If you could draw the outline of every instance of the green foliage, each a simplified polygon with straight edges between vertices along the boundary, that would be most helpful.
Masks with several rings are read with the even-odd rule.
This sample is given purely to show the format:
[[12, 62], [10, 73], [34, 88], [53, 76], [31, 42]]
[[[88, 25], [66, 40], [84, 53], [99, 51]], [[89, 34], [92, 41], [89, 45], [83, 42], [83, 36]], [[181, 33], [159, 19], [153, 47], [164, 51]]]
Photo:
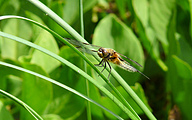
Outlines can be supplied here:
[[[94, 33], [93, 40], [93, 44], [102, 46], [103, 47], [108, 48], [112, 48], [116, 50], [118, 52], [127, 56], [129, 56], [129, 58], [133, 59], [139, 63], [143, 66], [144, 62], [144, 56], [143, 51], [141, 45], [139, 41], [130, 29], [117, 18], [113, 15], [112, 14], [107, 16], [103, 19], [100, 22], [97, 26]], [[122, 73], [121, 75], [124, 77], [127, 82], [128, 83], [132, 85], [138, 80], [138, 76], [136, 76], [136, 75], [125, 71], [121, 69], [117, 69], [118, 72]], [[132, 64], [134, 63], [129, 62]], [[134, 53], [136, 52], [137, 54]], [[140, 74], [136, 74], [138, 75]]]
[[5, 106], [1, 100], [0, 105], [0, 112], [1, 110], [0, 115], [0, 119], [2, 120], [6, 119], [9, 120], [14, 120], [12, 116], [9, 112], [5, 107]]
[[[46, 108], [49, 103], [52, 99], [52, 84], [50, 82], [44, 81], [42, 79], [35, 76], [24, 73], [22, 78], [23, 78], [24, 81], [22, 83], [22, 96], [21, 96], [23, 101], [31, 106], [33, 106], [33, 109], [36, 111], [40, 114], [44, 113], [43, 112]], [[22, 64], [23, 68], [29, 69], [36, 72], [46, 76], [44, 71], [38, 66], [31, 64], [24, 63]], [[29, 114], [27, 114], [27, 111], [23, 109], [21, 112], [21, 119], [32, 119], [32, 116]], [[39, 101], [43, 101], [44, 102], [39, 102]]]
[[[4, 97], [0, 96], [0, 120], [5, 119], [9, 120], [16, 119], [34, 119], [34, 114], [39, 113], [35, 116], [40, 119], [39, 115], [46, 120], [79, 119], [87, 119], [86, 114], [87, 106], [84, 99], [91, 101], [90, 113], [93, 119], [115, 119], [119, 118], [127, 119], [131, 118], [140, 119], [138, 115], [143, 119], [147, 118], [167, 119], [172, 106], [177, 105], [180, 110], [175, 114], [180, 114], [183, 119], [192, 119], [190, 115], [192, 104], [192, 94], [191, 92], [192, 80], [192, 0], [186, 0], [182, 1], [176, 0], [131, 0], [118, 0], [114, 1], [106, 0], [83, 0], [84, 26], [85, 39], [91, 43], [100, 46], [114, 49], [118, 52], [141, 64], [143, 68], [124, 58], [128, 62], [150, 78], [150, 81], [138, 73], [131, 73], [112, 65], [112, 74], [108, 82], [106, 78], [110, 72], [108, 67], [101, 75], [92, 64], [98, 64], [98, 56], [94, 56], [86, 55], [85, 58], [75, 52], [73, 48], [67, 46], [62, 43], [62, 38], [45, 28], [43, 29], [28, 20], [15, 19], [1, 20], [0, 23], [2, 32], [0, 35], [3, 36], [3, 32], [16, 36], [40, 46], [53, 53], [49, 56], [39, 51], [32, 44], [30, 48], [27, 43], [23, 44], [5, 37], [0, 37], [0, 61], [13, 64], [35, 72], [53, 79], [61, 83], [54, 85], [42, 78], [10, 68], [0, 65], [0, 90], [6, 91], [32, 107], [30, 108], [23, 103], [25, 109], [21, 108], [15, 103]], [[79, 1], [75, 0], [55, 1], [45, 0], [41, 1], [52, 10], [71, 26], [77, 30], [75, 31], [68, 29], [59, 19], [55, 20], [52, 12], [48, 13], [44, 10], [28, 1], [22, 0], [10, 0], [8, 1], [0, 0], [1, 16], [12, 15], [24, 16], [45, 25], [60, 35], [65, 38], [74, 38], [80, 41], [84, 41], [84, 39], [77, 35], [76, 31], [80, 31], [79, 10]], [[89, 99], [78, 93], [86, 94], [86, 89], [85, 78], [89, 80]], [[89, 61], [87, 67], [87, 74], [82, 72], [83, 66], [83, 59]], [[68, 86], [74, 90], [68, 90], [60, 88], [63, 84]], [[100, 106], [101, 104], [115, 114], [112, 115], [105, 109]], [[64, 63], [59, 57], [52, 56], [57, 54], [66, 60]], [[130, 92], [128, 88], [130, 84], [134, 93]], [[16, 98], [9, 97], [21, 105], [23, 104], [17, 101]], [[162, 84], [161, 89], [157, 89], [158, 86]], [[149, 112], [153, 111], [154, 116]], [[1, 94], [6, 95], [1, 91]], [[33, 108], [34, 112], [30, 109]], [[97, 69], [102, 70], [102, 68]]]

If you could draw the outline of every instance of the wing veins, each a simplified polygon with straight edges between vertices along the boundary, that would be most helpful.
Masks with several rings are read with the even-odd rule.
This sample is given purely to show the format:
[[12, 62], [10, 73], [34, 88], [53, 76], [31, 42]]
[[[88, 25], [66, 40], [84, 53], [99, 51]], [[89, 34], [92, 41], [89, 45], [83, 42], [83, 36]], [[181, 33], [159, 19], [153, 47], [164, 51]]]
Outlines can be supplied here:
[[[138, 66], [143, 67], [142, 65], [141, 65], [137, 62], [133, 60], [122, 54], [118, 53], [120, 55], [124, 57], [138, 65]], [[125, 61], [127, 62], [125, 63], [129, 63], [127, 61], [123, 59]], [[121, 57], [121, 59], [122, 59], [122, 58]]]
[[99, 48], [102, 46], [99, 46], [87, 43], [81, 42], [73, 39], [67, 38], [63, 38], [66, 40], [70, 43], [74, 45], [80, 46], [80, 47], [84, 45], [86, 45]]
[[101, 46], [93, 45], [88, 43], [84, 43], [73, 39], [67, 38], [63, 38], [66, 40], [70, 43], [78, 47], [75, 47], [80, 51], [90, 54], [94, 55], [93, 54], [93, 52], [97, 52], [97, 50], [89, 48], [84, 47], [84, 45], [88, 46], [89, 47], [90, 46], [99, 48]]
[[[124, 60], [125, 61], [121, 61], [126, 63], [124, 64], [127, 64], [135, 69], [136, 71], [137, 72], [144, 76], [145, 77], [150, 80], [150, 78], [144, 74], [134, 67], [129, 63], [128, 62]], [[121, 57], [121, 59], [122, 59], [122, 58]], [[119, 58], [119, 60], [120, 60], [120, 59]], [[120, 66], [121, 66], [121, 65], [120, 64]], [[122, 67], [123, 67], [123, 66], [122, 65]]]

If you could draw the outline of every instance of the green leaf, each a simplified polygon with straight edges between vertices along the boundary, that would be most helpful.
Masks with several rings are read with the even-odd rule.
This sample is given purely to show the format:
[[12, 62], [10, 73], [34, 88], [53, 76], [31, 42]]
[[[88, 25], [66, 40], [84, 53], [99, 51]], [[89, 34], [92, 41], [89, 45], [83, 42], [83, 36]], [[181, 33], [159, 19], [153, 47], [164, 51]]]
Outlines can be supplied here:
[[63, 19], [69, 24], [70, 24], [74, 23], [77, 18], [78, 18], [79, 13], [78, 9], [79, 11], [79, 1], [73, 0], [66, 0], [65, 3], [65, 5], [63, 7]]
[[140, 39], [141, 39], [145, 48], [151, 56], [154, 60], [155, 59], [159, 66], [165, 71], [167, 71], [167, 67], [163, 61], [161, 60], [160, 56], [159, 41], [158, 43], [156, 32], [151, 24], [150, 19], [151, 18], [150, 13], [150, 6], [148, 1], [144, 0], [141, 1], [137, 0], [133, 0], [133, 2], [132, 2], [135, 13], [137, 17], [136, 16], [136, 20], [138, 32], [139, 36], [140, 34]]
[[15, 96], [19, 96], [21, 94], [22, 86], [22, 78], [18, 77], [19, 76], [10, 75], [9, 75], [7, 80], [6, 78], [7, 84], [7, 91], [11, 94]]
[[[42, 118], [30, 107], [22, 101], [17, 98], [14, 96], [0, 89], [0, 94], [4, 95], [4, 96], [9, 98], [13, 100], [19, 104], [27, 110], [33, 117], [37, 119], [42, 120]], [[13, 65], [1, 62], [0, 64], [9, 65], [7, 66], [11, 65], [11, 66]]]
[[177, 72], [177, 76], [178, 76], [186, 80], [188, 80], [192, 79], [192, 69], [190, 65], [182, 60], [175, 56], [173, 56], [173, 61], [174, 59], [173, 63], [174, 62], [177, 69], [176, 68]]
[[[53, 34], [51, 34], [45, 30], [36, 25], [33, 24], [33, 42], [38, 45], [52, 52], [57, 54], [59, 51], [59, 49], [56, 41], [52, 35]], [[39, 65], [40, 66], [48, 73], [52, 71], [54, 69], [60, 65], [60, 62], [52, 58], [37, 50], [35, 50], [32, 48], [30, 49], [31, 54], [30, 54], [32, 59], [31, 60], [30, 62], [33, 64]], [[44, 23], [41, 18], [36, 15], [32, 14], [34, 13], [27, 12], [27, 15], [31, 18], [38, 21], [39, 22], [43, 24], [45, 24]]]
[[[43, 53], [37, 50], [34, 50], [33, 54], [32, 52], [32, 57], [31, 62], [32, 64], [36, 64], [40, 66], [48, 73], [52, 71], [54, 69], [60, 65], [60, 62], [59, 62], [53, 58], [49, 57], [51, 56], [46, 55]], [[55, 40], [52, 35], [48, 32], [44, 30], [42, 30], [39, 35], [35, 41], [35, 45], [36, 44], [47, 49], [48, 50], [49, 50], [55, 53], [58, 53], [59, 51], [57, 44]]]
[[[111, 48], [122, 54], [126, 55], [126, 56], [135, 61], [136, 61], [142, 65], [144, 64], [144, 59], [142, 47], [139, 41], [130, 28], [129, 28], [116, 17], [115, 15], [111, 14], [101, 20], [99, 24], [97, 26], [95, 30], [93, 40], [93, 44], [99, 45], [106, 48]], [[120, 69], [116, 69], [123, 74], [120, 74], [126, 79], [128, 83], [133, 84], [138, 78], [138, 76], [139, 74], [127, 72], [127, 71]], [[129, 61], [134, 67], [138, 68], [138, 66]], [[126, 58], [123, 59], [127, 60]]]
[[[12, 83], [9, 84], [9, 82], [12, 80], [8, 81], [7, 78], [10, 78], [10, 75], [15, 76], [21, 77], [21, 72], [14, 69], [3, 66], [0, 66], [0, 79], [1, 77], [0, 82], [1, 80], [0, 88], [4, 90], [7, 89], [5, 90], [9, 90], [13, 89], [11, 88], [10, 87]], [[9, 60], [6, 60], [5, 62], [14, 64], [18, 64], [14, 62]], [[13, 82], [18, 83], [16, 81]], [[16, 87], [15, 90], [16, 91], [17, 91]]]
[[[49, 82], [35, 76], [25, 73], [23, 73], [23, 86], [22, 84], [23, 89], [22, 93], [22, 97], [25, 103], [26, 103], [31, 106], [34, 110], [40, 114], [43, 114], [44, 111], [47, 106], [52, 98], [52, 84]], [[25, 63], [22, 64], [24, 68], [34, 71], [43, 75], [46, 75], [46, 73], [38, 66]], [[28, 119], [32, 119], [32, 116], [29, 114], [28, 114], [26, 110], [22, 110], [21, 113], [21, 119], [24, 120]]]
[[[85, 101], [65, 90], [60, 88], [57, 86], [53, 86], [54, 99], [51, 103], [46, 110], [46, 113], [51, 114], [55, 113], [56, 114], [65, 119], [74, 119], [78, 117], [83, 111], [85, 107]], [[55, 70], [59, 73], [55, 73], [57, 74], [57, 76], [56, 80], [68, 86], [77, 90], [82, 93], [85, 93], [85, 87], [84, 78], [68, 67], [64, 65], [63, 64], [62, 69], [60, 66], [59, 70]], [[63, 57], [76, 65], [81, 67], [82, 65], [82, 61], [78, 55], [71, 49], [67, 46], [65, 46], [61, 48], [60, 52], [60, 56]]]
[[155, 30], [156, 36], [160, 41], [162, 44], [164, 48], [165, 53], [169, 52], [168, 51], [168, 46], [169, 44], [167, 38], [167, 34], [168, 30], [167, 27], [169, 23], [170, 19], [172, 15], [172, 10], [174, 9], [175, 5], [175, 0], [152, 0], [150, 3], [150, 21], [153, 29]]
[[[113, 101], [106, 97], [102, 97], [102, 99], [101, 99], [104, 106], [108, 108], [110, 110], [119, 115], [120, 115], [121, 111], [121, 109], [116, 105], [115, 105]], [[112, 116], [106, 112], [104, 110], [104, 114], [110, 119], [116, 119], [114, 118], [116, 117]], [[126, 117], [128, 117], [127, 115]]]
[[[134, 87], [133, 85], [132, 88], [139, 97], [148, 108], [150, 111], [152, 110], [149, 105], [146, 96], [145, 98], [145, 94], [144, 91], [142, 87], [139, 83], [135, 83]], [[130, 98], [131, 99], [130, 102], [131, 106], [133, 106], [133, 107], [136, 111], [138, 114], [142, 114], [143, 112], [140, 108], [135, 102], [136, 101], [134, 101]], [[129, 99], [129, 95], [128, 98], [126, 99]]]
[[[39, 46], [30, 42], [26, 41], [25, 40], [12, 35], [1, 32], [0, 33], [1, 36], [9, 38], [25, 44], [27, 44], [27, 45], [37, 49], [55, 58], [60, 61], [64, 64], [71, 68], [75, 71], [83, 76], [89, 80], [95, 85], [109, 97], [109, 98], [114, 100], [114, 102], [132, 118], [135, 118], [135, 116], [126, 108], [124, 106], [120, 101], [107, 90], [102, 86], [100, 85], [92, 78], [87, 74], [83, 71], [71, 63], [59, 56]], [[80, 57], [86, 58], [85, 56], [76, 49], [71, 45], [68, 43], [70, 47], [82, 56]], [[64, 86], [64, 85], [52, 80], [50, 80], [51, 82], [55, 84], [64, 87], [62, 88], [70, 89], [66, 87], [68, 86]], [[96, 104], [100, 106], [111, 113], [112, 114], [118, 118], [120, 119], [122, 118], [114, 114], [110, 111], [107, 109], [106, 109], [99, 104], [95, 103]], [[72, 91], [76, 94], [79, 94], [80, 96], [80, 93], [76, 92], [73, 91], [75, 90], [70, 90]], [[83, 97], [92, 102], [95, 102], [91, 100], [87, 98], [88, 97]], [[93, 64], [89, 64], [93, 67], [95, 66]], [[39, 75], [37, 75], [42, 77], [40, 78], [44, 78], [43, 76]], [[86, 61], [90, 63], [87, 59], [85, 59]], [[81, 96], [83, 96], [82, 93]]]
[[43, 115], [43, 119], [46, 120], [65, 120], [63, 119], [58, 115], [54, 114], [46, 114], [48, 115]]
[[149, 24], [149, 10], [148, 1], [146, 0], [133, 0], [132, 2], [134, 10], [137, 16], [140, 20], [142, 24], [144, 27], [145, 28], [147, 28]]
[[[60, 77], [59, 75], [58, 81], [60, 81], [61, 83], [65, 83], [64, 84], [74, 88], [81, 80], [82, 83], [84, 78], [71, 69], [67, 66], [63, 65], [65, 66], [62, 66], [62, 68], [60, 72]], [[59, 55], [74, 64], [80, 68], [84, 67], [83, 66], [83, 63], [81, 58], [71, 49], [67, 46], [65, 46], [61, 48], [60, 53]]]
[[0, 120], [14, 120], [14, 119], [8, 110], [7, 110], [2, 101], [0, 101]]
[[[149, 106], [146, 98], [145, 95], [144, 91], [142, 87], [139, 83], [135, 83], [135, 84], [136, 85], [132, 86], [131, 87], [138, 96], [149, 109], [150, 110], [151, 110], [150, 106]], [[143, 111], [141, 109], [130, 96], [126, 94], [126, 93], [121, 86], [119, 87], [118, 88], [119, 92], [120, 91], [127, 101], [129, 101], [130, 104], [137, 113], [138, 114], [143, 114]]]
[[179, 42], [178, 43], [180, 46], [180, 52], [178, 56], [179, 58], [185, 61], [190, 65], [192, 66], [192, 58], [191, 54], [192, 52], [192, 48], [189, 43], [188, 43], [186, 39], [181, 38], [180, 34], [179, 36], [177, 35]]
[[[13, 60], [17, 60], [17, 59], [19, 56], [27, 54], [28, 52], [29, 47], [27, 47], [27, 46], [14, 41], [10, 40], [7, 38], [2, 38], [1, 48], [1, 52], [2, 58], [12, 59]], [[13, 20], [8, 20], [7, 24], [4, 26], [3, 31], [7, 33], [9, 33], [13, 35], [19, 36], [28, 40], [29, 40], [32, 34], [31, 31], [32, 33], [30, 26], [24, 21], [17, 20], [15, 19], [11, 19]], [[23, 34], [24, 33], [26, 34]]]
[[188, 11], [190, 11], [190, 7], [189, 3], [192, 1], [188, 0], [184, 0], [180, 1], [181, 0], [176, 0], [178, 6], [180, 6], [183, 10]]
[[[47, 26], [51, 29], [57, 33], [62, 36], [66, 36], [70, 37], [70, 35], [64, 30], [62, 30], [64, 29], [55, 22], [51, 19], [48, 19], [48, 21]], [[62, 16], [60, 17], [65, 16], [66, 16], [67, 13], [64, 12], [67, 12], [63, 10], [64, 8], [64, 4], [60, 1], [53, 1], [55, 2], [51, 2], [50, 7], [53, 11], [57, 13], [57, 15]], [[63, 1], [64, 3], [66, 2], [64, 1]]]
[[115, 1], [119, 11], [122, 18], [125, 19], [126, 17], [126, 10], [127, 4], [126, 6], [127, 2], [126, 0], [117, 0]]
[[[125, 119], [129, 118], [125, 115], [125, 113], [120, 110], [111, 100], [105, 97], [102, 97], [102, 103], [108, 108], [115, 113], [120, 115], [124, 117], [124, 119]], [[138, 114], [143, 114], [143, 111], [141, 109], [135, 102], [125, 91], [120, 85], [119, 87], [117, 87], [118, 90], [124, 97], [126, 99], [136, 112]], [[141, 85], [138, 83], [136, 83], [134, 87], [133, 85], [132, 88], [143, 102], [144, 102], [147, 107], [151, 110], [150, 106], [148, 105], [147, 100], [145, 96], [144, 92]], [[109, 117], [110, 119], [115, 118], [111, 116], [111, 115], [104, 111], [104, 112], [108, 118]]]
[[[89, 86], [90, 90], [89, 88], [90, 98], [94, 99], [96, 101], [101, 104], [101, 100], [102, 96], [101, 96], [99, 91], [93, 84], [89, 84]], [[97, 106], [93, 104], [91, 104], [91, 112], [94, 117], [94, 118], [99, 119], [103, 119], [104, 118], [103, 113], [102, 111], [104, 111]]]
[[17, 14], [18, 10], [19, 12], [20, 6], [20, 1], [18, 0], [13, 0], [5, 1], [1, 0], [0, 3], [1, 11], [1, 15], [12, 14]]
[[94, 7], [94, 5], [99, 1], [95, 0], [90, 0], [92, 1], [88, 0], [83, 0], [83, 11], [86, 12]]
[[[190, 12], [190, 19], [191, 17], [190, 22], [190, 29], [191, 33], [190, 33], [192, 39], [192, 36], [192, 0], [189, 0]], [[192, 40], [191, 38], [191, 41], [189, 42], [192, 42]]]
[[182, 115], [183, 119], [191, 119], [191, 115], [190, 114], [192, 111], [191, 109], [192, 105], [191, 101], [192, 95], [191, 91], [192, 81], [192, 67], [188, 64], [182, 60], [177, 57], [178, 56], [174, 56], [173, 55], [172, 60], [174, 64], [176, 69], [174, 74], [173, 75], [176, 79], [171, 80], [171, 84], [170, 85], [172, 89], [171, 88], [173, 95], [173, 99], [180, 108], [182, 112]]
[[85, 101], [81, 98], [77, 96], [70, 93], [66, 93], [68, 94], [63, 94], [63, 95], [56, 98], [49, 104], [46, 110], [46, 114], [56, 114], [60, 116], [61, 118], [66, 119], [74, 119], [78, 117], [79, 117], [79, 116], [83, 111], [85, 107]]

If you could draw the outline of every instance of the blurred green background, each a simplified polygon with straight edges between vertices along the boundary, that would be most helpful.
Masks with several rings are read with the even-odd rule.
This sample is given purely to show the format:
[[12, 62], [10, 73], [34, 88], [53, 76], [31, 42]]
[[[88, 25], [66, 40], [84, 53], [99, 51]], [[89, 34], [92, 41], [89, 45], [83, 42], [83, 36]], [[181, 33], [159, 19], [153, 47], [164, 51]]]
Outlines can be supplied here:
[[[149, 80], [137, 73], [130, 73], [117, 67], [113, 66], [117, 71], [136, 92], [143, 101], [150, 106], [153, 113], [157, 119], [169, 119], [173, 118], [191, 120], [192, 106], [192, 50], [192, 0], [98, 0], [83, 0], [84, 14], [84, 28], [85, 38], [89, 43], [105, 47], [113, 48], [118, 52], [136, 61], [145, 67], [141, 68], [129, 61], [133, 66], [137, 68], [150, 78]], [[0, 66], [0, 88], [7, 91], [13, 95], [20, 98], [27, 103], [46, 119], [53, 119], [57, 120], [64, 119], [86, 119], [86, 101], [59, 87], [28, 74], [2, 66]], [[66, 66], [62, 65], [57, 61], [44, 54], [25, 45], [0, 37], [0, 60], [10, 63], [15, 64], [52, 78], [85, 94], [85, 88], [84, 78], [77, 74], [72, 70]], [[73, 51], [55, 38], [49, 33], [34, 25], [25, 21], [14, 19], [0, 21], [0, 30], [7, 33], [26, 39], [51, 51], [58, 54], [83, 69], [83, 60]], [[67, 32], [45, 14], [33, 5], [28, 0], [0, 0], [0, 15], [16, 15], [26, 17], [32, 19], [45, 25], [65, 38], [71, 37]], [[47, 6], [55, 12], [77, 31], [80, 32], [79, 11], [79, 0], [40, 0]], [[18, 119], [22, 120], [31, 119], [31, 116], [22, 108], [10, 100], [0, 96], [0, 120], [4, 120], [5, 113], [8, 120]], [[114, 103], [110, 103], [106, 97], [102, 95], [96, 87], [90, 84], [90, 97], [94, 100], [105, 105], [108, 108], [125, 119], [129, 119]], [[112, 116], [94, 105], [91, 105], [93, 119], [114, 119]], [[122, 89], [114, 79], [110, 76], [110, 81], [119, 89], [126, 99], [131, 99]], [[148, 119], [138, 107], [138, 110], [134, 102], [130, 100], [130, 104], [135, 106], [136, 112], [141, 115], [141, 119]], [[88, 73], [97, 80], [101, 79], [88, 65]], [[93, 60], [94, 65], [99, 62]], [[109, 73], [104, 71], [105, 76]], [[90, 55], [88, 58], [93, 59]]]

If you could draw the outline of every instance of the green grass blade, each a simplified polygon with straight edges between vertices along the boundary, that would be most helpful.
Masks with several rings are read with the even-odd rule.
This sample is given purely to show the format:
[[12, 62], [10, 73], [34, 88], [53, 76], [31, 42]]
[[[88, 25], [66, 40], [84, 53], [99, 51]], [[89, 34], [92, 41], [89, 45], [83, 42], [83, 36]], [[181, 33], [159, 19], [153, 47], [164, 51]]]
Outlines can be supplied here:
[[[84, 39], [84, 27], [83, 12], [83, 0], [79, 0], [79, 9], [80, 23], [80, 29], [81, 27], [80, 33], [81, 31], [81, 35]], [[89, 120], [93, 119], [91, 117], [91, 108], [90, 103], [91, 102], [87, 101], [87, 119]], [[85, 84], [86, 82], [86, 93], [88, 97], [90, 97], [89, 92], [89, 82], [86, 78]], [[87, 74], [87, 65], [85, 59], [84, 62], [84, 70]], [[85, 55], [84, 52], [83, 54]]]
[[[82, 37], [70, 26], [62, 19], [56, 14], [46, 6], [39, 1], [35, 0], [29, 0], [29, 1], [44, 12], [48, 15], [62, 27], [70, 34], [76, 39], [79, 41], [87, 43], [87, 41]], [[147, 107], [140, 99], [131, 88], [123, 79], [113, 68], [111, 73], [113, 77], [114, 75], [114, 77], [123, 87], [126, 91], [134, 100], [139, 106], [148, 117], [150, 119], [156, 119], [155, 117], [150, 111]], [[93, 56], [98, 60], [99, 60], [99, 57], [96, 55]], [[103, 77], [106, 82], [107, 82], [104, 76], [101, 75], [102, 79]], [[93, 66], [92, 65], [91, 67], [95, 70]], [[84, 46], [85, 48], [87, 47], [85, 46]], [[109, 72], [109, 69], [108, 70]], [[109, 85], [109, 82], [108, 83]]]
[[[34, 24], [35, 24], [43, 28], [44, 29], [45, 29], [51, 33], [60, 40], [70, 47], [78, 54], [93, 68], [106, 82], [114, 91], [119, 97], [126, 106], [132, 113], [136, 117], [139, 119], [140, 119], [136, 112], [133, 109], [129, 104], [118, 91], [113, 85], [112, 82], [111, 84], [109, 80], [108, 82], [108, 79], [102, 74], [101, 73], [92, 63], [89, 59], [80, 52], [72, 45], [66, 41], [59, 35], [45, 26], [39, 23], [29, 19], [23, 17], [17, 16], [2, 16], [1, 15], [0, 20], [11, 18], [13, 18], [22, 19], [33, 23]], [[112, 71], [113, 73], [113, 70]]]
[[21, 38], [19, 38], [17, 37], [6, 33], [0, 32], [0, 36], [1, 36], [12, 39], [16, 41], [32, 47], [40, 51], [45, 53], [54, 58], [60, 61], [64, 64], [71, 68], [75, 71], [83, 76], [95, 85], [103, 92], [121, 108], [129, 117], [135, 119], [139, 119], [134, 115], [133, 114], [129, 109], [128, 109], [113, 95], [104, 87], [99, 84], [91, 77], [86, 73], [71, 63], [59, 56], [54, 53], [50, 52], [50, 51], [39, 46], [35, 44], [25, 40]]
[[[35, 119], [39, 120], [43, 120], [43, 118], [41, 118], [41, 116], [36, 113], [32, 108], [19, 99], [12, 95], [0, 89], [0, 94], [1, 94], [13, 100], [19, 104], [23, 107], [28, 111], [29, 111], [29, 112]], [[5, 63], [0, 61], [0, 64], [7, 64]]]
[[[3, 65], [9, 67], [25, 72], [33, 75], [48, 81], [67, 90], [87, 100], [95, 104], [103, 109], [107, 111], [116, 117], [116, 118], [121, 119], [122, 119], [122, 118], [109, 110], [93, 100], [84, 95], [73, 89], [67, 86], [56, 81], [52, 79], [37, 73], [23, 68], [7, 63], [0, 61], [0, 65]], [[7, 93], [6, 95], [4, 91], [3, 93], [1, 89], [0, 92], [2, 92], [2, 94], [4, 94], [10, 98], [17, 102], [29, 110], [33, 112], [31, 113], [35, 113], [35, 111], [31, 110], [31, 108], [29, 107], [24, 103], [13, 96]]]

